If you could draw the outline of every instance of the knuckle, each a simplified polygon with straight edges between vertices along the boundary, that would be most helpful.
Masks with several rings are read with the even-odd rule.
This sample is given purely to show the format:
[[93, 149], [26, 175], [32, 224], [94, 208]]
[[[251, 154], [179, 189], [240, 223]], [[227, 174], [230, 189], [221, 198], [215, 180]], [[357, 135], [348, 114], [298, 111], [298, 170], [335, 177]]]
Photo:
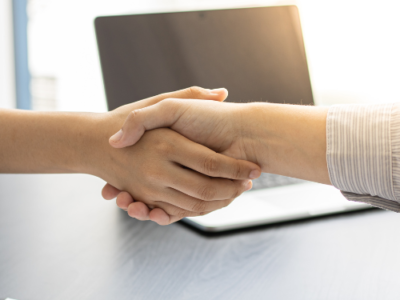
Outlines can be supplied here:
[[235, 163], [237, 164], [234, 164], [233, 172], [232, 176], [234, 176], [233, 179], [237, 179], [241, 177], [242, 169], [241, 165], [239, 163]]
[[212, 176], [216, 174], [219, 168], [219, 163], [217, 159], [214, 155], [208, 155], [204, 160], [203, 165], [204, 173]]
[[198, 196], [199, 194], [200, 199], [207, 201], [212, 200], [214, 199], [217, 193], [217, 192], [216, 188], [209, 186], [201, 186], [198, 191]]
[[173, 146], [170, 141], [166, 140], [161, 140], [157, 142], [154, 148], [158, 154], [160, 154], [163, 156], [169, 156], [174, 150], [173, 151]]
[[169, 216], [171, 216], [178, 217], [184, 215], [185, 212], [186, 211], [178, 207], [176, 207], [172, 205], [162, 205], [162, 208], [159, 204], [158, 207], [165, 211]]
[[176, 218], [180, 219], [190, 216], [190, 213], [186, 211], [182, 210], [177, 211], [175, 214], [173, 214]]
[[241, 190], [240, 186], [238, 186], [236, 185], [232, 194], [232, 197], [230, 198], [234, 199], [241, 195], [242, 194], [242, 190]]
[[[147, 182], [151, 183], [152, 182], [162, 182], [164, 178], [163, 174], [156, 168], [153, 168], [149, 169], [144, 169], [142, 173]], [[148, 188], [144, 190], [147, 190], [150, 194], [150, 192], [153, 193], [155, 192], [150, 188]]]
[[163, 99], [169, 98], [167, 97], [172, 93], [170, 92], [163, 92], [165, 93], [161, 93], [154, 97], [154, 98], [157, 97]]
[[153, 169], [149, 170], [144, 170], [141, 174], [141, 179], [135, 178], [131, 179], [136, 181], [132, 187], [139, 197], [143, 194], [152, 199], [156, 199], [162, 197], [164, 192], [163, 189], [166, 184], [165, 184], [167, 176], [169, 176], [162, 172], [164, 171]]
[[203, 89], [197, 86], [191, 86], [193, 87], [189, 87], [188, 90], [191, 97], [196, 98], [201, 97], [199, 96], [203, 95]]
[[137, 110], [130, 111], [130, 113], [128, 115], [127, 119], [129, 122], [133, 122], [136, 118], [137, 120], [137, 118], [141, 111], [141, 109], [137, 109]]
[[173, 107], [178, 103], [178, 99], [174, 98], [167, 98], [165, 99], [158, 104], [164, 108], [164, 109], [167, 108]]
[[202, 212], [207, 210], [207, 203], [203, 201], [196, 201], [192, 206], [191, 211], [196, 212]]

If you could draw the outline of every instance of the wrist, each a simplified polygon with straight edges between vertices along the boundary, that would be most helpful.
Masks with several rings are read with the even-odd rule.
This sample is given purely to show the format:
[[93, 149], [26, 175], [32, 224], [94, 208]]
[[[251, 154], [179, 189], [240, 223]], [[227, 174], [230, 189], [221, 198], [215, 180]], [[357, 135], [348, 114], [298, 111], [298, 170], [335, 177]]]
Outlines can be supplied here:
[[328, 109], [323, 107], [288, 105], [267, 103], [253, 103], [247, 105], [243, 112], [246, 115], [242, 118], [245, 120], [242, 133], [245, 143], [246, 153], [250, 160], [260, 165], [263, 172], [277, 174], [330, 184], [327, 168], [326, 157], [326, 118]]
[[65, 161], [65, 166], [61, 166], [73, 173], [84, 173], [92, 175], [99, 176], [99, 168], [100, 162], [105, 159], [103, 156], [105, 148], [104, 137], [105, 139], [104, 131], [106, 128], [104, 125], [104, 113], [97, 114], [87, 113], [72, 114], [69, 123], [76, 123], [70, 126], [70, 132], [71, 138], [65, 140], [74, 142], [66, 145], [65, 145], [71, 159]]
[[118, 131], [120, 130], [130, 112], [152, 105], [160, 101], [160, 99], [156, 97], [152, 97], [144, 100], [124, 105], [112, 111], [98, 114], [91, 114], [82, 122], [82, 126], [80, 132], [80, 136], [82, 137], [81, 146], [78, 151], [79, 161], [76, 165], [74, 172], [86, 173], [97, 176], [107, 181], [110, 174], [110, 170], [114, 169], [114, 163], [117, 158], [118, 153], [124, 150], [115, 149], [109, 145], [109, 138]]
[[117, 114], [113, 111], [105, 113], [93, 114], [86, 117], [82, 124], [82, 128], [79, 132], [80, 141], [77, 156], [79, 160], [76, 166], [76, 171], [80, 173], [85, 173], [99, 177], [107, 181], [113, 167], [113, 161], [118, 150], [113, 148], [109, 144], [109, 138], [120, 129], [128, 113], [124, 114]]

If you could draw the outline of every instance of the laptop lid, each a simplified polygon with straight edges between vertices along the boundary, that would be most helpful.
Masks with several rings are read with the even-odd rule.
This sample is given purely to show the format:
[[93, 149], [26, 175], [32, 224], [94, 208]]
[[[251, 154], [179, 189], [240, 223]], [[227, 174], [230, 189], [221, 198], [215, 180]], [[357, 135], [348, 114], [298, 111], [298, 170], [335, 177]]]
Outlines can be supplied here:
[[95, 21], [96, 32], [108, 105], [110, 110], [125, 104], [146, 98], [157, 94], [181, 89], [195, 85], [207, 88], [226, 87], [229, 92], [228, 101], [235, 102], [267, 101], [276, 103], [313, 104], [313, 99], [298, 10], [296, 6], [282, 6], [278, 7], [265, 7], [203, 11], [98, 17]]

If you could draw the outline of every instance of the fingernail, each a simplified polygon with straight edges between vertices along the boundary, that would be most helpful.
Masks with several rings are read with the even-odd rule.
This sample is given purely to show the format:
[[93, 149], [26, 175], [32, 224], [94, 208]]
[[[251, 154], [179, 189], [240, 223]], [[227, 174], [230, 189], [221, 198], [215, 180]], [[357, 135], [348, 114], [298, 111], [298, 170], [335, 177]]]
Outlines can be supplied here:
[[257, 170], [252, 170], [249, 175], [250, 180], [251, 179], [255, 179], [258, 178], [261, 174], [259, 170], [255, 169]]
[[253, 181], [249, 180], [246, 185], [245, 191], [247, 191], [251, 189], [252, 187], [252, 182]]
[[210, 93], [216, 95], [218, 95], [224, 92], [226, 92], [226, 89], [224, 88], [217, 88], [219, 89], [214, 89], [210, 90]]
[[120, 129], [117, 133], [110, 137], [110, 141], [114, 142], [115, 143], [120, 141], [123, 135], [122, 129], [121, 131]]

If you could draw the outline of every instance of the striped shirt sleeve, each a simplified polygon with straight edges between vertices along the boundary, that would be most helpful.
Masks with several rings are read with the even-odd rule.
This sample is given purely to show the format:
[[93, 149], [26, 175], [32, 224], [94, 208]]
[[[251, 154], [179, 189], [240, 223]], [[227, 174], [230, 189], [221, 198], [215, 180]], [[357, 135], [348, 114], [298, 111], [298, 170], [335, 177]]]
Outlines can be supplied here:
[[400, 212], [400, 109], [399, 104], [376, 104], [372, 105], [340, 105], [331, 107], [328, 112], [327, 121], [327, 162], [330, 179], [332, 184], [339, 189], [348, 200], [366, 203], [374, 206], [393, 211]]

